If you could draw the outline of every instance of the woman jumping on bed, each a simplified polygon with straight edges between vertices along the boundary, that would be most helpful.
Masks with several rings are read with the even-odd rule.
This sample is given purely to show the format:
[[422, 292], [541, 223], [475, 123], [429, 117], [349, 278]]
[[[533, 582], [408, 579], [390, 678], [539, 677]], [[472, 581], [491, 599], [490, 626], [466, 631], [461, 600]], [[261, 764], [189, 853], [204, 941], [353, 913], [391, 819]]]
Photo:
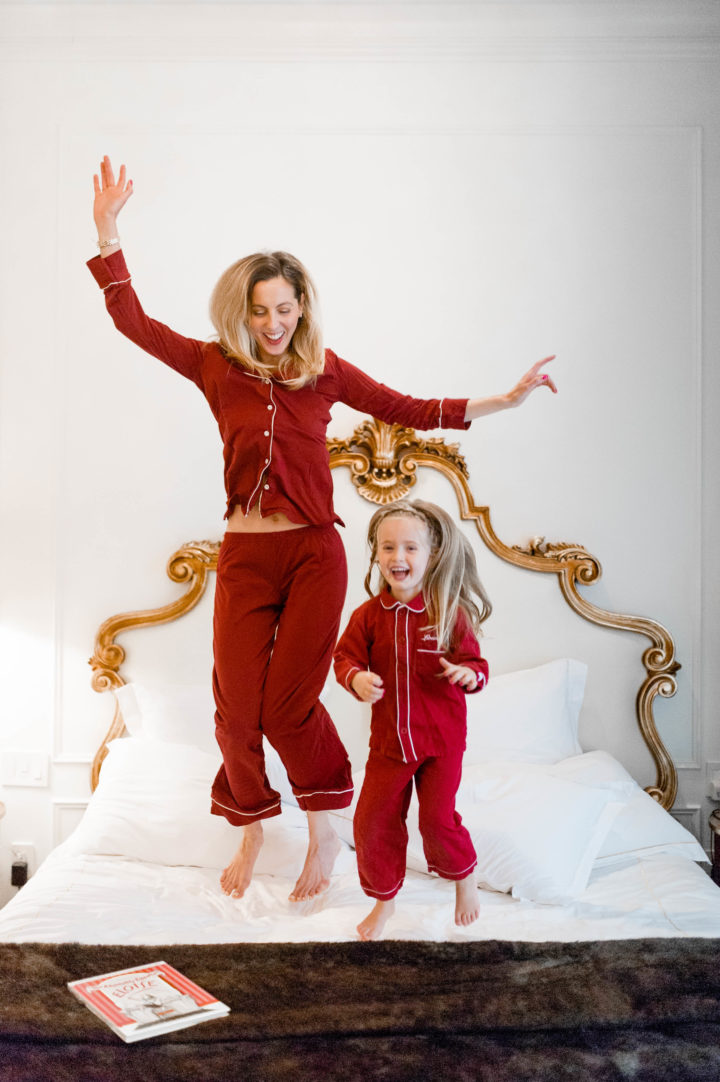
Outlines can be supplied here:
[[[473, 844], [455, 809], [466, 739], [466, 694], [481, 691], [489, 674], [475, 635], [492, 609], [481, 583], [470, 544], [447, 513], [434, 504], [418, 501], [399, 501], [376, 512], [369, 525], [370, 567], [364, 583], [371, 598], [354, 612], [334, 654], [336, 679], [358, 699], [372, 704], [370, 752], [354, 819], [354, 835], [361, 886], [367, 895], [376, 899], [375, 906], [357, 928], [362, 940], [378, 939], [395, 908], [394, 899], [405, 878], [407, 836], [406, 819], [414, 782], [418, 794], [419, 826], [429, 870], [456, 883], [455, 924], [470, 925], [479, 915]], [[381, 576], [378, 593], [372, 596], [371, 576], [376, 562]]]
[[87, 264], [105, 295], [106, 307], [120, 332], [200, 387], [217, 419], [224, 446], [227, 526], [218, 558], [214, 620], [214, 689], [216, 704], [216, 734], [224, 762], [213, 785], [211, 811], [241, 828], [239, 848], [220, 878], [223, 891], [238, 898], [247, 890], [263, 839], [262, 820], [280, 813], [280, 795], [270, 786], [264, 769], [263, 736], [277, 749], [299, 804], [308, 815], [309, 843], [305, 864], [290, 897], [294, 902], [310, 898], [326, 889], [340, 843], [329, 821], [328, 810], [348, 806], [352, 797], [351, 767], [332, 721], [319, 700], [332, 658], [346, 587], [346, 562], [332, 501], [332, 484], [325, 439], [332, 404], [340, 401], [380, 419], [420, 429], [468, 428], [472, 419], [520, 404], [538, 386], [556, 387], [541, 369], [549, 358], [535, 364], [508, 394], [489, 398], [420, 400], [391, 391], [322, 346], [313, 285], [303, 266], [286, 252], [260, 253], [241, 259], [222, 274], [211, 297], [210, 312], [218, 341], [205, 342], [179, 335], [146, 315], [134, 291], [117, 234], [117, 216], [134, 190], [123, 165], [116, 180], [107, 156], [94, 180], [94, 212], [100, 254]]

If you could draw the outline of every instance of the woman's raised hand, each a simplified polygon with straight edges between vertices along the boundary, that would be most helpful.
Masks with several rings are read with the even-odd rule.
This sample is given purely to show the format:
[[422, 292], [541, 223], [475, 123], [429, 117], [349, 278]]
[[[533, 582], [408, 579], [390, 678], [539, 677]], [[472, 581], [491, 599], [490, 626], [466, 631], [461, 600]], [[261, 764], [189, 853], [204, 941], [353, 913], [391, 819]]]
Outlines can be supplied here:
[[535, 363], [507, 395], [508, 405], [512, 407], [520, 405], [534, 389], [543, 386], [548, 387], [553, 393], [557, 393], [557, 387], [547, 373], [541, 371], [542, 367], [554, 359], [556, 355], [551, 355]]
[[498, 395], [485, 398], [469, 399], [466, 409], [465, 420], [470, 421], [486, 415], [520, 405], [536, 388], [544, 386], [549, 388], [553, 393], [557, 393], [557, 387], [548, 374], [541, 371], [544, 365], [553, 360], [556, 355], [551, 355], [535, 363], [512, 389], [504, 395]]
[[109, 157], [106, 155], [101, 162], [100, 175], [94, 174], [94, 190], [95, 194], [93, 212], [96, 225], [101, 238], [109, 227], [113, 232], [118, 214], [132, 194], [133, 190], [132, 180], [126, 180], [126, 168], [124, 164], [120, 167], [119, 175], [116, 181]]

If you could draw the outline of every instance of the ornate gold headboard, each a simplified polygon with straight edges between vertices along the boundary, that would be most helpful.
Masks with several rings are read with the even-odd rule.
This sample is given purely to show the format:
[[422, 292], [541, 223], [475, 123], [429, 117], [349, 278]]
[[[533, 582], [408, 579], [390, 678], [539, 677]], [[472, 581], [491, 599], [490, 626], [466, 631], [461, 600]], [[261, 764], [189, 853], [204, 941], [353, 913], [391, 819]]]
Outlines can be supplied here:
[[[562, 596], [573, 611], [594, 625], [633, 632], [651, 640], [642, 657], [645, 674], [636, 697], [636, 715], [640, 731], [656, 765], [656, 782], [646, 790], [666, 808], [672, 807], [677, 791], [676, 769], [658, 733], [652, 709], [656, 696], [671, 697], [677, 690], [675, 674], [679, 669], [672, 637], [662, 625], [649, 619], [607, 611], [585, 600], [576, 587], [594, 584], [602, 575], [599, 561], [580, 545], [535, 538], [525, 547], [505, 545], [495, 534], [487, 506], [476, 506], [470, 488], [467, 468], [457, 444], [448, 444], [440, 438], [422, 439], [414, 430], [369, 419], [358, 426], [349, 440], [328, 440], [331, 468], [348, 466], [354, 487], [364, 499], [377, 504], [387, 504], [405, 496], [414, 485], [419, 465], [438, 470], [450, 481], [457, 497], [461, 519], [474, 522], [479, 535], [490, 551], [509, 564], [536, 572], [556, 575]], [[204, 593], [208, 575], [216, 569], [220, 542], [203, 541], [185, 545], [170, 557], [167, 572], [172, 581], [188, 584], [185, 593], [173, 603], [155, 609], [124, 613], [107, 619], [99, 629], [90, 664], [93, 668], [92, 687], [97, 691], [106, 691], [125, 684], [120, 672], [126, 651], [115, 641], [118, 634], [137, 627], [170, 622], [193, 609]], [[123, 719], [117, 707], [110, 727], [92, 765], [92, 784], [95, 788], [107, 743], [124, 732]]]

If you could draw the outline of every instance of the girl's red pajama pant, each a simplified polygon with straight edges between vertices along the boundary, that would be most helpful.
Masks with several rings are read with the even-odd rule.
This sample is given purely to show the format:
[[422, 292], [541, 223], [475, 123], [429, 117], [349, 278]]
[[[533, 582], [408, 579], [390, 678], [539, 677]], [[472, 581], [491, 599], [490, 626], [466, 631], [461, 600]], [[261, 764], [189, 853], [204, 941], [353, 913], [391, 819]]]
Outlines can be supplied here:
[[212, 811], [237, 826], [280, 814], [280, 795], [269, 784], [264, 767], [263, 734], [279, 754], [301, 809], [322, 810], [349, 806], [353, 791], [350, 762], [330, 717], [318, 699], [330, 667], [347, 585], [347, 570], [343, 545], [334, 525], [268, 533], [225, 533], [218, 559], [214, 617], [214, 675], [216, 735], [224, 761], [212, 787]]
[[354, 818], [354, 836], [361, 887], [368, 896], [387, 901], [397, 894], [404, 880], [408, 837], [406, 821], [414, 781], [418, 793], [419, 824], [428, 869], [447, 879], [460, 880], [470, 874], [476, 865], [476, 854], [469, 834], [455, 808], [455, 797], [460, 783], [463, 750], [408, 763], [392, 759], [374, 751], [370, 752], [363, 785]]

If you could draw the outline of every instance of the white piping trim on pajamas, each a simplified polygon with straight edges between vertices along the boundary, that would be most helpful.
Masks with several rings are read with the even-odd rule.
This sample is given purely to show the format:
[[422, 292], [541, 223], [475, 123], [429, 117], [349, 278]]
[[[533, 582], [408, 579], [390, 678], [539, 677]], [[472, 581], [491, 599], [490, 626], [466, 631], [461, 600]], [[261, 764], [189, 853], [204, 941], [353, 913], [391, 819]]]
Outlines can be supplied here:
[[246, 817], [258, 816], [271, 809], [280, 805], [282, 800], [278, 800], [276, 803], [265, 808], [261, 812], [245, 813], [224, 805], [222, 803], [211, 797], [212, 803], [234, 814]]
[[395, 615], [394, 638], [396, 664], [395, 678], [396, 686], [396, 729], [398, 738], [403, 756], [403, 762], [407, 764], [407, 761], [400, 731], [400, 713], [399, 690], [398, 656], [397, 643], [397, 625], [400, 606], [395, 606]]
[[468, 875], [477, 865], [477, 858], [472, 864], [465, 869], [458, 872], [452, 872], [441, 869], [433, 864], [428, 864], [429, 870], [434, 871], [441, 875], [445, 875], [455, 877]]
[[414, 747], [414, 743], [412, 738], [410, 712], [410, 675], [409, 652], [409, 608], [405, 608], [405, 634], [406, 656], [406, 687], [407, 709], [407, 732], [413, 759], [416, 760], [417, 756]]
[[109, 283], [104, 287], [101, 288], [104, 293], [110, 287], [122, 284], [126, 284], [131, 281], [131, 277], [125, 278], [127, 279], [117, 281], [113, 281]]
[[348, 675], [345, 679], [345, 684], [346, 688], [352, 692], [351, 684], [351, 680], [357, 672], [364, 671], [359, 667], [353, 667], [350, 671]]
[[284, 386], [288, 381], [277, 379], [273, 377], [265, 376], [255, 373], [254, 373], [242, 368], [238, 368], [238, 371], [250, 378], [258, 379], [264, 382], [269, 382], [275, 385]]
[[394, 643], [396, 662], [395, 678], [396, 682], [396, 730], [403, 757], [403, 761], [406, 765], [410, 761], [406, 758], [404, 744], [400, 730], [401, 725], [400, 716], [398, 657], [398, 620], [400, 613], [404, 610], [405, 620], [406, 682], [406, 719], [407, 739], [413, 760], [417, 758], [411, 731], [410, 714], [410, 676], [409, 653], [409, 613], [422, 610], [414, 610], [404, 603], [399, 603], [394, 606], [395, 611]]
[[[263, 482], [264, 473], [268, 470], [272, 460], [272, 452], [274, 437], [274, 424], [276, 413], [276, 405], [272, 391], [272, 381], [268, 378], [263, 380], [268, 383], [269, 387], [270, 401], [272, 406], [272, 410], [270, 428], [270, 442], [268, 450], [268, 459], [260, 474], [256, 485], [248, 500], [246, 514], [248, 514], [252, 505], [254, 497]], [[258, 510], [262, 516], [261, 504], [262, 498], [262, 488], [258, 500]]]
[[373, 894], [370, 896], [379, 895], [384, 895], [393, 894], [397, 892], [402, 886], [404, 882], [404, 876], [398, 883], [395, 887], [388, 891], [384, 892], [377, 891], [372, 888], [368, 888], [368, 890], [372, 890]]
[[348, 792], [352, 792], [355, 786], [351, 786], [350, 788], [339, 790], [323, 790], [308, 792], [296, 792], [293, 788], [293, 793], [296, 797], [307, 798], [317, 795], [340, 795]]

